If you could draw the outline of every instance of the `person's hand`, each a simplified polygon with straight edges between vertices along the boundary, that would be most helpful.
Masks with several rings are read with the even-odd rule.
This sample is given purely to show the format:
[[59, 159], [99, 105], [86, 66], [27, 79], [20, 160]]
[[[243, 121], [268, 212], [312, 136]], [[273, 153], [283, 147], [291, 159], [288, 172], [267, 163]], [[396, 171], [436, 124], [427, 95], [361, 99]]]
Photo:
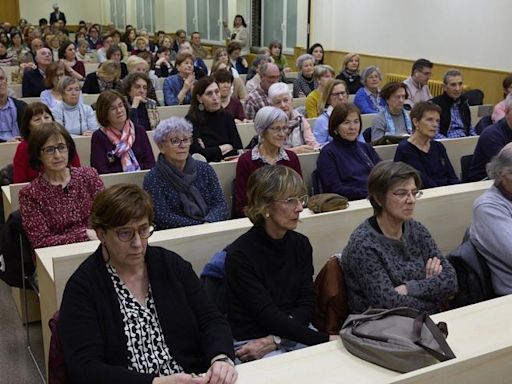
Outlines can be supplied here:
[[98, 238], [96, 233], [94, 229], [91, 229], [87, 228], [86, 231], [87, 237], [88, 235], [89, 240], [97, 240]]
[[228, 156], [223, 159], [223, 161], [230, 161], [237, 160], [239, 157], [239, 155], [235, 155], [231, 156]]
[[131, 107], [137, 109], [141, 102], [142, 103], [146, 103], [146, 98], [145, 98], [141, 96], [135, 96], [133, 99]]
[[440, 259], [436, 257], [434, 257], [428, 259], [426, 265], [426, 278], [429, 278], [437, 275], [441, 273], [442, 271], [442, 267]]
[[64, 69], [68, 72], [71, 72], [72, 68], [70, 64], [67, 60], [61, 59], [60, 58], [59, 63], [61, 64], [66, 68]]
[[408, 293], [407, 288], [405, 284], [403, 284], [396, 287], [395, 286], [395, 290], [399, 295], [406, 296]]
[[329, 341], [336, 341], [341, 339], [340, 335], [339, 334], [337, 335], [329, 335]]
[[94, 131], [89, 130], [85, 130], [87, 131], [82, 132], [82, 136], [92, 136], [93, 132]]
[[161, 58], [156, 61], [155, 66], [167, 65], [165, 66], [170, 67], [170, 64], [168, 62], [165, 57], [163, 57]]
[[195, 81], [195, 75], [193, 71], [184, 81], [184, 87], [187, 87], [185, 88], [190, 89], [193, 85]]
[[230, 144], [221, 144], [223, 145], [219, 145], [220, 150], [223, 155], [233, 150], [233, 146]]
[[199, 375], [199, 376], [182, 373], [177, 373], [179, 374], [175, 374], [167, 376], [157, 377], [153, 379], [152, 384], [207, 384], [208, 382], [206, 375]]
[[227, 362], [220, 361], [216, 361], [209, 369], [204, 376], [209, 384], [233, 384], [237, 381], [238, 374], [236, 370], [232, 365]]
[[243, 57], [241, 62], [244, 67], [247, 68], [249, 67], [247, 60], [244, 58]]
[[272, 336], [269, 336], [253, 340], [252, 340], [238, 349], [235, 353], [236, 357], [240, 358], [240, 361], [245, 362], [259, 359], [272, 351], [276, 350], [276, 345], [273, 340]]

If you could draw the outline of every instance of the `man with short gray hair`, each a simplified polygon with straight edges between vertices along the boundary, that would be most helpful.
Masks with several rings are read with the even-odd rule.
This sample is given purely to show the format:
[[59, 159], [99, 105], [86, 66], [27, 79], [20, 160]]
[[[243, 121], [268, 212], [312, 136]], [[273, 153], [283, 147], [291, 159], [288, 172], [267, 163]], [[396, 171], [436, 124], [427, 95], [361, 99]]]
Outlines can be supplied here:
[[471, 124], [471, 116], [467, 97], [463, 95], [463, 80], [462, 73], [456, 69], [450, 69], [445, 74], [443, 78], [443, 87], [444, 91], [442, 95], [433, 98], [432, 102], [440, 106], [442, 110], [438, 132], [435, 137], [436, 139], [447, 138], [456, 138], [477, 135]]
[[512, 141], [512, 94], [509, 94], [505, 100], [505, 117], [494, 124], [487, 127], [483, 131], [480, 136], [474, 151], [474, 154], [469, 172], [469, 181], [478, 181], [483, 179], [487, 176], [486, 167], [490, 160], [506, 145]]
[[278, 65], [271, 63], [265, 63], [260, 66], [259, 72], [261, 79], [260, 86], [249, 93], [249, 94], [244, 105], [245, 114], [247, 119], [253, 120], [258, 110], [265, 106], [270, 106], [270, 103], [268, 99], [268, 90], [271, 85], [278, 82], [281, 76]]
[[46, 69], [52, 62], [52, 55], [51, 51], [47, 48], [43, 47], [38, 50], [36, 54], [35, 60], [37, 65], [37, 69], [29, 70], [25, 71], [22, 82], [22, 97], [39, 97], [42, 91], [48, 88], [44, 85], [44, 81]]

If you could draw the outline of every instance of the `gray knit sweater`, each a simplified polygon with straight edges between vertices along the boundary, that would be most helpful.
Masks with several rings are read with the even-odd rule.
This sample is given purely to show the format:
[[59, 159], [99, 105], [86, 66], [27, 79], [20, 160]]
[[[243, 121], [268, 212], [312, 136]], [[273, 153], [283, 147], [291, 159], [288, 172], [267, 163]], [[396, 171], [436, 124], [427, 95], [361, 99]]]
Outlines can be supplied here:
[[[390, 239], [374, 229], [368, 219], [353, 232], [347, 245], [342, 254], [342, 263], [348, 292], [349, 306], [352, 313], [360, 313], [369, 308], [392, 308], [406, 306], [430, 313], [438, 312], [439, 303], [457, 291], [457, 285], [456, 274], [453, 268], [441, 253], [427, 229], [421, 224], [413, 220], [405, 222], [401, 240]], [[441, 261], [443, 269], [441, 273], [433, 277], [426, 278], [426, 261], [432, 257], [438, 257]], [[405, 283], [409, 294], [405, 295], [399, 295], [394, 288]]]

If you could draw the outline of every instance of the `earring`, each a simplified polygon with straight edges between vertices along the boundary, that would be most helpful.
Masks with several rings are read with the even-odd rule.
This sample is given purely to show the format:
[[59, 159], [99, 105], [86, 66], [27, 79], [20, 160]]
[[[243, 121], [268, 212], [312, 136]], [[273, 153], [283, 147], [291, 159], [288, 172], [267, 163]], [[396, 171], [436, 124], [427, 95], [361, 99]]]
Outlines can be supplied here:
[[198, 110], [200, 111], [204, 111], [204, 109], [205, 109], [203, 104], [201, 102], [198, 106]]
[[267, 211], [265, 214], [265, 218], [269, 218], [270, 216], [270, 215]]

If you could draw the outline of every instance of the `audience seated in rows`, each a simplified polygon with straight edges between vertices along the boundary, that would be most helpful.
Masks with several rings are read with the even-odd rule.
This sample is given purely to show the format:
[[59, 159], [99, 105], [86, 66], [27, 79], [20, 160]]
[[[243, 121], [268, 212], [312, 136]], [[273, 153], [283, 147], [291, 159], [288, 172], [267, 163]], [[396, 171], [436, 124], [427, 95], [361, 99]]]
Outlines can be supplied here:
[[[373, 168], [381, 159], [369, 143], [360, 142], [358, 138], [361, 132], [361, 119], [360, 112], [354, 104], [343, 103], [334, 107], [330, 116], [328, 124], [328, 131], [332, 140], [322, 148], [317, 161], [317, 175], [321, 191], [327, 193], [336, 193], [346, 197], [350, 200], [364, 199], [368, 196], [367, 183], [368, 176]], [[341, 80], [333, 80], [341, 82]]]
[[512, 141], [512, 94], [509, 94], [505, 100], [505, 116], [497, 122], [485, 129], [481, 134], [476, 145], [470, 167], [468, 181], [478, 181], [487, 177], [486, 166], [491, 160], [504, 146]]
[[359, 89], [363, 86], [359, 72], [360, 60], [360, 56], [356, 53], [348, 53], [344, 58], [340, 74], [335, 78], [345, 81], [349, 94], [356, 94]]
[[229, 57], [229, 61], [231, 66], [236, 69], [239, 74], [247, 74], [249, 66], [246, 59], [241, 54], [241, 47], [239, 43], [235, 42], [230, 42], [227, 47], [227, 52]]
[[155, 163], [153, 152], [146, 133], [144, 127], [133, 124], [129, 117], [129, 107], [126, 101], [120, 93], [116, 91], [109, 90], [101, 93], [97, 100], [96, 107], [96, 116], [101, 128], [93, 133], [91, 141], [91, 164], [100, 174], [120, 172], [129, 172], [152, 168]]
[[297, 78], [293, 82], [293, 98], [303, 98], [308, 96], [310, 92], [317, 88], [318, 85], [314, 78], [315, 59], [312, 55], [308, 54], [303, 54], [298, 57], [296, 61], [296, 66], [299, 72]]
[[91, 136], [99, 127], [95, 113], [91, 107], [83, 102], [79, 82], [76, 78], [66, 76], [61, 78], [57, 87], [59, 92], [62, 96], [62, 101], [58, 102], [51, 110], [55, 120], [64, 126], [69, 133], [76, 136]]
[[[41, 168], [35, 168], [31, 165], [29, 155], [29, 142], [30, 134], [36, 130], [44, 123], [50, 123], [54, 121], [53, 115], [47, 105], [40, 102], [35, 102], [30, 104], [26, 107], [21, 120], [20, 129], [22, 140], [18, 145], [13, 160], [13, 183], [21, 183], [30, 182], [38, 177], [42, 171]], [[77, 152], [69, 161], [70, 167], [80, 167], [80, 160]]]
[[435, 139], [473, 136], [477, 134], [471, 124], [471, 116], [467, 98], [463, 93], [463, 80], [462, 73], [456, 69], [450, 69], [443, 75], [443, 87], [444, 91], [442, 95], [433, 98], [432, 102], [440, 106], [442, 110], [439, 130]]
[[172, 117], [161, 122], [154, 133], [153, 138], [160, 151], [155, 167], [144, 177], [144, 189], [148, 191], [153, 198], [155, 214], [154, 222], [158, 230], [226, 220], [228, 216], [227, 204], [216, 174], [212, 167], [207, 163], [193, 159], [188, 150], [193, 140], [193, 127], [185, 118]]
[[0, 66], [0, 142], [16, 141], [20, 139], [20, 130], [23, 113], [27, 105], [24, 101], [9, 96], [9, 90], [7, 76], [4, 70]]
[[[329, 335], [315, 330], [311, 325], [315, 301], [313, 282], [312, 248], [308, 238], [294, 231], [299, 223], [299, 214], [307, 203], [307, 191], [301, 178], [293, 169], [282, 165], [260, 167], [250, 176], [247, 186], [248, 203], [246, 213], [254, 226], [227, 247], [226, 268], [227, 291], [229, 302], [228, 319], [234, 336], [235, 355], [239, 361], [244, 362], [267, 357], [329, 341]], [[261, 113], [270, 107], [266, 107], [259, 111], [256, 120]], [[338, 339], [337, 335], [331, 339]]]
[[119, 88], [119, 82], [121, 74], [121, 68], [120, 64], [115, 62], [112, 60], [108, 60], [102, 63], [101, 63], [96, 72], [89, 73], [86, 78], [82, 88], [83, 93], [90, 94], [98, 94], [106, 90], [115, 90]]
[[155, 129], [160, 120], [159, 114], [156, 101], [148, 97], [149, 91], [152, 87], [152, 84], [147, 75], [142, 72], [132, 72], [121, 82], [121, 91], [125, 96], [130, 107], [130, 119], [135, 125], [142, 126], [147, 131]]
[[329, 83], [334, 77], [335, 73], [332, 67], [328, 65], [315, 65], [313, 76], [317, 84], [317, 88], [310, 92], [306, 98], [305, 104], [306, 114], [306, 118], [315, 118], [319, 116], [324, 112], [325, 107], [325, 103], [321, 102], [322, 97], [325, 92], [326, 87]]
[[49, 122], [42, 124], [30, 134], [28, 148], [30, 164], [32, 168], [41, 170], [41, 174], [19, 192], [19, 201], [23, 227], [33, 249], [57, 245], [81, 242], [96, 239], [95, 231], [88, 228], [90, 211], [95, 197], [104, 187], [95, 169], [78, 167], [69, 167], [69, 160], [74, 158], [76, 151], [74, 142], [69, 133], [58, 122]]
[[259, 88], [257, 88], [250, 92], [245, 102], [244, 107], [246, 118], [250, 120], [254, 120], [257, 113], [261, 108], [270, 105], [268, 98], [268, 90], [270, 86], [280, 80], [280, 72], [278, 66], [272, 63], [263, 63], [260, 67], [259, 72], [261, 79]]
[[410, 114], [413, 126], [413, 134], [406, 140], [400, 142], [395, 152], [394, 161], [401, 161], [415, 168], [420, 174], [423, 188], [430, 188], [447, 185], [458, 184], [460, 181], [456, 174], [450, 161], [443, 143], [434, 139], [439, 126], [441, 110], [439, 106], [430, 102], [420, 101], [413, 108]]
[[323, 108], [323, 111], [317, 119], [316, 119], [313, 132], [318, 145], [323, 146], [332, 140], [332, 136], [329, 135], [329, 120], [333, 109], [337, 106], [345, 104], [348, 102], [348, 94], [346, 90], [346, 85], [343, 80], [333, 79], [335, 80], [329, 80], [323, 89], [323, 92], [320, 100], [318, 104]]
[[[261, 77], [259, 73], [261, 65], [265, 63], [272, 63], [272, 59], [268, 55], [260, 54], [253, 60], [252, 65], [247, 74], [245, 86], [248, 93], [250, 93], [254, 90], [260, 87]], [[253, 69], [254, 74], [252, 78], [250, 74]]]
[[383, 111], [386, 105], [385, 101], [380, 94], [380, 85], [383, 79], [382, 73], [378, 67], [374, 66], [369, 66], [362, 71], [361, 78], [361, 82], [363, 86], [355, 93], [354, 103], [360, 110], [362, 114], [378, 113]]
[[368, 190], [369, 198], [374, 210], [374, 216], [364, 221], [352, 234], [347, 245], [343, 251], [341, 260], [347, 289], [350, 313], [361, 313], [370, 308], [385, 308], [410, 307], [426, 313], [440, 312], [442, 303], [457, 291], [457, 279], [454, 269], [442, 254], [428, 230], [420, 223], [413, 219], [416, 200], [421, 194], [421, 178], [416, 170], [405, 163], [385, 161], [378, 164], [374, 167], [368, 178]]
[[418, 59], [413, 63], [411, 74], [404, 82], [407, 88], [407, 93], [408, 97], [405, 104], [408, 105], [410, 110], [417, 102], [425, 102], [432, 99], [432, 95], [429, 88], [428, 83], [432, 76], [433, 63], [426, 59]]
[[304, 116], [300, 114], [297, 110], [293, 109], [292, 99], [292, 95], [287, 84], [280, 82], [271, 85], [268, 92], [268, 95], [271, 105], [284, 111], [287, 115], [288, 120], [287, 124], [288, 130], [286, 141], [283, 147], [290, 150], [297, 154], [302, 153], [307, 153], [315, 151], [318, 149], [319, 145], [316, 141], [309, 123]]
[[371, 142], [377, 144], [388, 144], [386, 137], [400, 136], [404, 137], [409, 136], [412, 132], [412, 124], [409, 114], [404, 108], [404, 103], [407, 98], [407, 88], [404, 83], [392, 82], [385, 85], [380, 92], [380, 96], [385, 102], [385, 108], [375, 116], [372, 123], [371, 132]]
[[497, 123], [500, 120], [506, 115], [505, 108], [505, 99], [506, 99], [508, 95], [512, 93], [512, 74], [510, 75], [509, 75], [504, 79], [502, 84], [504, 93], [504, 100], [500, 101], [499, 103], [495, 105], [491, 118], [493, 123]]
[[[189, 382], [236, 383], [237, 374], [233, 362], [235, 358], [229, 324], [210, 301], [190, 264], [172, 251], [148, 245], [148, 239], [153, 232], [153, 207], [151, 197], [137, 185], [117, 184], [99, 194], [92, 208], [91, 223], [100, 241], [98, 249], [81, 264], [67, 282], [62, 299], [58, 329], [65, 363], [72, 382], [82, 383], [99, 382], [145, 382], [150, 383]], [[205, 372], [204, 377], [193, 379], [192, 372]]]
[[[247, 91], [243, 82], [239, 75], [237, 76], [234, 75], [235, 71], [231, 67], [230, 73], [233, 79], [231, 81], [230, 92], [231, 96], [235, 98], [240, 101], [245, 101], [248, 95]], [[214, 76], [217, 71], [224, 70], [229, 70], [229, 66], [224, 61], [216, 61], [212, 66], [211, 76]]]
[[[178, 53], [189, 53], [193, 58], [193, 67], [195, 76], [197, 80], [205, 76], [209, 73], [207, 66], [203, 60], [194, 56], [192, 47], [189, 41], [185, 41], [180, 44], [180, 48]], [[177, 73], [177, 68], [174, 68], [170, 75], [173, 75]]]
[[243, 154], [238, 160], [236, 168], [235, 191], [236, 215], [243, 216], [247, 205], [247, 185], [250, 175], [257, 169], [267, 165], [281, 164], [292, 168], [300, 175], [302, 175], [301, 167], [297, 155], [293, 152], [284, 148], [288, 132], [287, 124], [288, 120], [286, 113], [279, 109], [271, 106], [267, 106], [260, 109], [256, 115], [254, 122], [254, 126], [259, 138], [259, 144], [255, 146], [252, 150]]
[[469, 233], [472, 242], [485, 259], [490, 269], [493, 288], [497, 295], [506, 295], [512, 293], [512, 174], [512, 144], [508, 143], [487, 166], [489, 178], [494, 179], [494, 185], [474, 201], [472, 222]]
[[206, 76], [195, 83], [192, 93], [192, 99], [190, 107], [186, 117], [193, 125], [193, 142], [191, 146], [191, 152], [200, 154], [205, 157], [208, 162], [226, 160], [238, 156], [242, 146], [241, 140], [232, 114], [222, 108], [220, 100], [220, 92], [219, 87], [214, 78], [210, 76]]

